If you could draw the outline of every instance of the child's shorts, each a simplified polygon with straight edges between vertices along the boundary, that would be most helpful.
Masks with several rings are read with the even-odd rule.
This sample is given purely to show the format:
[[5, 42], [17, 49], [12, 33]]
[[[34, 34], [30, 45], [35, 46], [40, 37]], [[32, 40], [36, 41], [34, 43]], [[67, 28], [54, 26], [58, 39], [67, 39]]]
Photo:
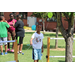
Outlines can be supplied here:
[[[0, 38], [0, 42], [3, 41], [7, 41], [7, 37], [3, 37], [5, 38]], [[5, 42], [4, 45], [7, 45], [7, 42]], [[0, 45], [3, 45], [3, 43], [0, 43]]]
[[32, 54], [32, 59], [35, 60], [41, 60], [41, 49], [33, 49]]

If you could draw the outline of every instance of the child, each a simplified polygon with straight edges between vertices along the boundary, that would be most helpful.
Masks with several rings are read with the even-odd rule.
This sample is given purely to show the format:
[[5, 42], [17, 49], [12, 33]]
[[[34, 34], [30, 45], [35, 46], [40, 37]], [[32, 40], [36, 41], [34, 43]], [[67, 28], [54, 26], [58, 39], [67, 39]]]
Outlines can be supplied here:
[[[21, 53], [22, 53], [23, 42], [24, 34], [25, 33], [24, 28], [23, 29], [24, 24], [21, 20], [21, 15], [17, 15], [16, 20], [17, 18], [17, 22], [14, 24], [12, 25], [15, 27], [16, 37], [17, 41], [19, 41], [18, 46], [18, 54]], [[20, 52], [19, 50], [20, 48]]]
[[[5, 20], [4, 16], [0, 16], [0, 41], [7, 41], [7, 28], [9, 28], [10, 27]], [[3, 45], [2, 47], [3, 43], [0, 43], [1, 51], [1, 55], [5, 55], [3, 53]], [[8, 42], [4, 43], [5, 47], [5, 54], [7, 54], [7, 43]]]
[[36, 31], [32, 36], [30, 41], [30, 45], [32, 45], [33, 49], [32, 55], [34, 56], [32, 57], [34, 61], [35, 62], [39, 62], [37, 61], [41, 60], [41, 47], [42, 49], [42, 53], [43, 51], [43, 40], [42, 42], [43, 38], [44, 38], [42, 33], [40, 33], [40, 32], [42, 28], [40, 24], [36, 25]]

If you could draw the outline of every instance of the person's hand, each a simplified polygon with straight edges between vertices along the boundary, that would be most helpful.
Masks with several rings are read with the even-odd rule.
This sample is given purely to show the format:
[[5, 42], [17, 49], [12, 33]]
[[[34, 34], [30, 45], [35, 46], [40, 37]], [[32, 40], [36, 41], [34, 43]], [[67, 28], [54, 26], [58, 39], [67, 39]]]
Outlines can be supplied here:
[[30, 45], [32, 45], [32, 42], [30, 42]]
[[13, 21], [13, 25], [15, 25], [15, 21]]
[[11, 28], [11, 27], [12, 26], [8, 27]]
[[42, 48], [42, 52], [43, 54], [43, 50]]

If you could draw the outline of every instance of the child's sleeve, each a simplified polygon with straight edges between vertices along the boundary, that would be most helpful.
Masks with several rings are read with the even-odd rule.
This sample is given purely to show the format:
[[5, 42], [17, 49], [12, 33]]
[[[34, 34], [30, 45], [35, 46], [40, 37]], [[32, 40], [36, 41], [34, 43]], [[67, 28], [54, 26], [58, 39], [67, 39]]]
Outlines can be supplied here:
[[42, 38], [43, 40], [44, 36], [42, 33]]
[[35, 33], [34, 33], [31, 38], [35, 38]]

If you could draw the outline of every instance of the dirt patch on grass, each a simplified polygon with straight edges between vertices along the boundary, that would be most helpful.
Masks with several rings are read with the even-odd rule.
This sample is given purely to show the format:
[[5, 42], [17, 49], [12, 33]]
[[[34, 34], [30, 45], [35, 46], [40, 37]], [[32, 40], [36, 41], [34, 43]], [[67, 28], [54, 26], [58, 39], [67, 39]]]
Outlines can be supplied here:
[[52, 48], [52, 49], [49, 50], [60, 51], [65, 51], [65, 48], [55, 48], [57, 49]]

